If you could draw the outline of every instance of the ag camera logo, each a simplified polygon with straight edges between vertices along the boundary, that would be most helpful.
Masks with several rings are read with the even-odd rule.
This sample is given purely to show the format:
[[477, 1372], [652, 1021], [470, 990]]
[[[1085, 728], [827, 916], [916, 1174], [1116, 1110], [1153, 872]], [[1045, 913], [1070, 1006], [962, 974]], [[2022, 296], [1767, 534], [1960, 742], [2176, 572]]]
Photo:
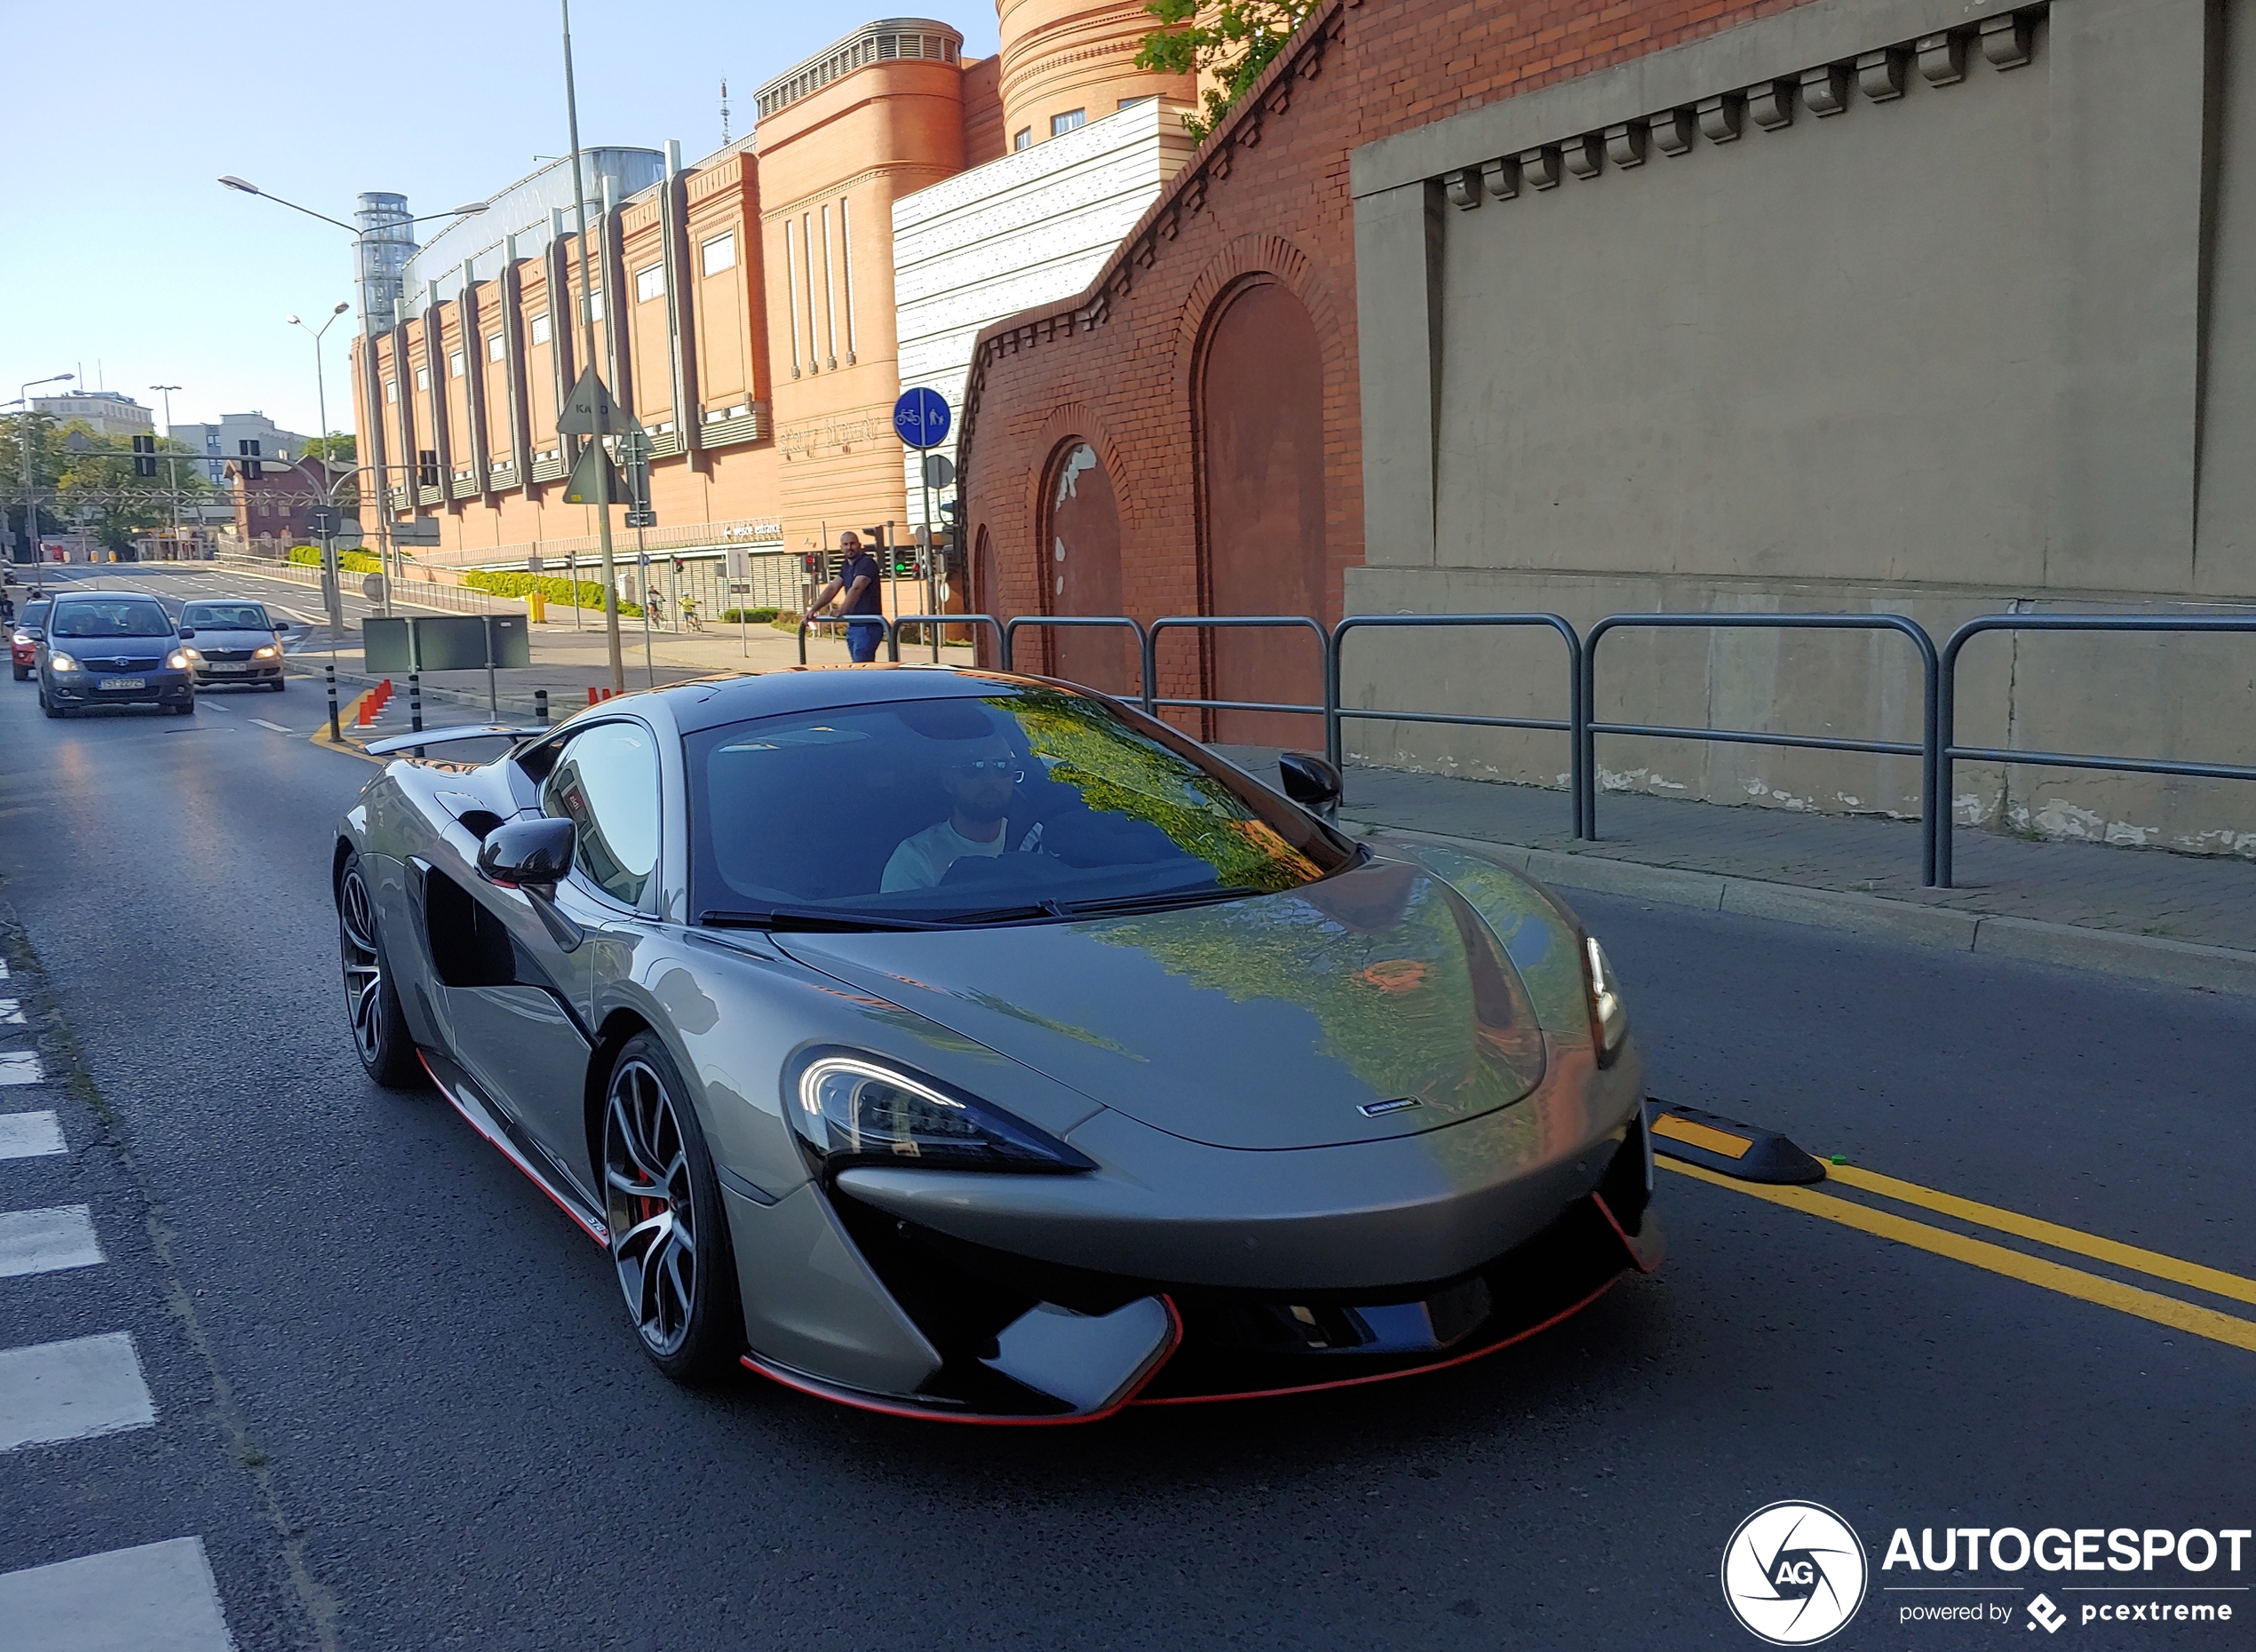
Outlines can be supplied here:
[[1726, 1545], [1721, 1569], [1722, 1592], [1734, 1616], [1751, 1633], [1775, 1646], [1813, 1646], [1834, 1635], [1854, 1617], [1868, 1589], [1868, 1564], [1864, 1545], [1843, 1519], [1821, 1505], [1783, 1500], [1759, 1509], [1738, 1526]]

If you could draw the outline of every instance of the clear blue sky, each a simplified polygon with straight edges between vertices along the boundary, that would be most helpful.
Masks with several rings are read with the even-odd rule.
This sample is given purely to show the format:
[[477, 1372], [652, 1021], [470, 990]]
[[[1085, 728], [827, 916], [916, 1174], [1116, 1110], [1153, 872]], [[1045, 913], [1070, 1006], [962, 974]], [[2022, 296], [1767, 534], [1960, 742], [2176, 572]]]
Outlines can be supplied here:
[[[337, 302], [355, 300], [348, 238], [316, 221], [216, 184], [224, 172], [348, 222], [361, 189], [399, 190], [422, 213], [489, 196], [567, 147], [556, 0], [465, 0], [345, 6], [234, 0], [207, 8], [187, 0], [0, 0], [0, 137], [12, 162], [0, 190], [0, 402], [14, 398], [22, 381], [68, 370], [162, 409], [149, 385], [174, 383], [173, 417], [186, 423], [253, 409], [304, 433], [316, 427], [313, 344], [285, 315], [317, 322]], [[736, 136], [749, 130], [754, 87], [877, 15], [937, 15], [964, 31], [970, 56], [995, 50], [994, 0], [882, 10], [759, 0], [576, 0], [573, 25], [583, 143], [660, 146], [672, 137], [693, 159], [719, 146], [719, 81], [728, 78]], [[351, 427], [343, 345], [358, 316], [348, 313], [326, 336], [330, 425]]]

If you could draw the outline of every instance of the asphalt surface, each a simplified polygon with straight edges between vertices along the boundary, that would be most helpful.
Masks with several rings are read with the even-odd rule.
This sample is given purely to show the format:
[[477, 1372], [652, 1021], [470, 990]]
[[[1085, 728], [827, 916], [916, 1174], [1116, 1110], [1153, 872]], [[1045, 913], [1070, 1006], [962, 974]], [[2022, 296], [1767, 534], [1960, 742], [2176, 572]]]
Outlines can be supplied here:
[[[0, 1572], [187, 1535], [201, 1537], [241, 1648], [1452, 1648], [1756, 1646], [1722, 1604], [1718, 1561], [1742, 1518], [1782, 1497], [1823, 1503], [1862, 1533], [1876, 1566], [1893, 1527], [2256, 1527], [2256, 1354], [1664, 1171], [1669, 1262], [1529, 1344], [1442, 1375], [1304, 1400], [1139, 1413], [1082, 1430], [965, 1430], [874, 1418], [744, 1378], [699, 1393], [668, 1385], [635, 1349], [606, 1258], [433, 1096], [383, 1092], [361, 1076], [345, 1032], [327, 870], [331, 823], [374, 770], [365, 760], [250, 723], [261, 696], [209, 696], [196, 717], [40, 718], [28, 684], [0, 695], [0, 892], [24, 942], [11, 957], [73, 1151], [0, 1165], [0, 1208], [87, 1204], [108, 1259], [101, 1268], [0, 1280], [0, 1347], [130, 1330], [159, 1414], [154, 1428], [0, 1454]], [[1624, 978], [1657, 1094], [1783, 1129], [1815, 1152], [2246, 1276], [2256, 1276], [2255, 1005], [1587, 895], [1576, 902]], [[1875, 1647], [1997, 1635], [2030, 1647], [2026, 1624], [1904, 1625], [1879, 1573], [1863, 1611], [1831, 1645]], [[2231, 1625], [2071, 1624], [2076, 1646], [2249, 1646], [2250, 1594]], [[2021, 1575], [2017, 1600], [2035, 1589], [2147, 1580]]]

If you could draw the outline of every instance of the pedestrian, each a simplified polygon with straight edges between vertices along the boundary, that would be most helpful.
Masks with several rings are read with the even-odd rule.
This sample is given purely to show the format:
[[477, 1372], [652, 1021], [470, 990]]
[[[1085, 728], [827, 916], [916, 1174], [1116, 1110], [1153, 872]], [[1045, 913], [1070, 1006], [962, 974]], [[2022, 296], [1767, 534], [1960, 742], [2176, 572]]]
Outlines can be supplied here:
[[857, 616], [882, 616], [878, 560], [862, 548], [858, 535], [849, 529], [840, 535], [838, 544], [843, 560], [838, 575], [817, 593], [804, 617], [814, 621], [836, 598], [839, 612], [848, 618], [847, 639], [851, 660], [861, 664], [873, 662], [883, 633], [883, 623], [857, 620]]

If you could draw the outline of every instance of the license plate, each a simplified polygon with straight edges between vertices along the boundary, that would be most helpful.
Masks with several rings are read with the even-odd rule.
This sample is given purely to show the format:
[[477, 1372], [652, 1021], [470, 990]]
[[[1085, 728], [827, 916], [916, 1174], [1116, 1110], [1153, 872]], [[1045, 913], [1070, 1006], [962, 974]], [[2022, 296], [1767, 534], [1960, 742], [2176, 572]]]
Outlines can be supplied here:
[[204, 669], [213, 673], [245, 673], [251, 668], [247, 663], [206, 663]]
[[147, 684], [145, 678], [101, 678], [98, 683], [98, 688], [102, 691], [137, 690], [146, 687]]

